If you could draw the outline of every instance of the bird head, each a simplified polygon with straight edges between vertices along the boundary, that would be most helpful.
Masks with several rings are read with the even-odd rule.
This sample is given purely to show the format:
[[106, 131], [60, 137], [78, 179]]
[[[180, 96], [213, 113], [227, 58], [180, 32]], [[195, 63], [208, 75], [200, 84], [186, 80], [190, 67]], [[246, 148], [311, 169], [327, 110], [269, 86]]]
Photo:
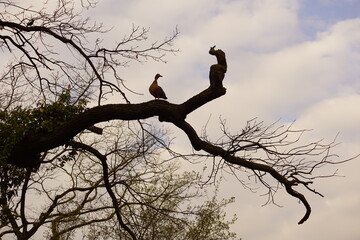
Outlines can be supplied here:
[[155, 75], [155, 79], [159, 79], [157, 78], [162, 77], [162, 75], [160, 75], [159, 73]]

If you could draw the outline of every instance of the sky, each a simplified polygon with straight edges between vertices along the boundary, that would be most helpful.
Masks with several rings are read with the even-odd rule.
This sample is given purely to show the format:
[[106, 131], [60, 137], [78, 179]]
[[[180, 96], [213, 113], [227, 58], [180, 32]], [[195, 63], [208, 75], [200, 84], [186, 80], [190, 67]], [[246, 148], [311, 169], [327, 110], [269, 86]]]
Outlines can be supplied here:
[[[208, 87], [208, 67], [216, 61], [208, 53], [209, 47], [214, 45], [226, 52], [228, 68], [224, 82], [228, 94], [204, 106], [188, 116], [188, 121], [199, 131], [208, 122], [209, 139], [217, 139], [220, 127], [219, 117], [226, 119], [229, 129], [236, 131], [244, 127], [247, 120], [255, 118], [269, 124], [278, 120], [282, 123], [295, 122], [295, 129], [314, 129], [305, 136], [305, 140], [323, 139], [331, 141], [338, 133], [337, 140], [340, 144], [334, 150], [341, 160], [357, 155], [360, 151], [360, 0], [193, 0], [176, 1], [145, 0], [125, 1], [105, 0], [98, 3], [98, 7], [90, 11], [91, 18], [113, 28], [111, 34], [119, 38], [126, 34], [132, 24], [150, 28], [149, 39], [162, 39], [171, 34], [176, 26], [180, 32], [173, 45], [181, 52], [166, 57], [167, 63], [151, 62], [143, 64], [133, 63], [121, 73], [128, 87], [142, 95], [128, 95], [132, 102], [142, 102], [152, 99], [147, 90], [154, 75], [160, 72], [164, 77], [159, 80], [171, 103], [180, 103]], [[317, 239], [336, 240], [340, 239], [355, 240], [360, 239], [360, 179], [359, 174], [360, 158], [337, 167], [340, 177], [320, 180], [314, 187], [323, 194], [324, 198], [309, 193], [305, 194], [312, 206], [313, 211], [309, 220], [302, 225], [296, 224], [305, 212], [303, 206], [282, 191], [278, 193], [276, 199], [281, 208], [273, 205], [262, 206], [266, 200], [261, 195], [261, 189], [255, 193], [243, 189], [234, 178], [226, 177], [220, 195], [227, 198], [234, 196], [237, 201], [227, 208], [228, 215], [237, 214], [238, 219], [231, 229], [245, 240], [289, 240]], [[190, 145], [183, 134], [170, 125], [166, 125], [176, 136], [173, 147], [186, 152]], [[324, 169], [330, 172], [335, 169]]]
[[[166, 55], [167, 64], [160, 62], [133, 63], [120, 71], [128, 87], [141, 95], [131, 94], [127, 97], [134, 103], [152, 100], [147, 88], [157, 72], [163, 75], [159, 82], [172, 103], [181, 103], [208, 87], [208, 68], [216, 59], [208, 54], [209, 47], [215, 45], [226, 53], [228, 68], [224, 81], [228, 93], [190, 114], [187, 119], [198, 131], [208, 122], [209, 139], [217, 140], [220, 128], [219, 117], [226, 119], [229, 129], [236, 131], [242, 129], [248, 120], [255, 118], [269, 124], [278, 121], [285, 124], [295, 121], [294, 127], [298, 129], [314, 129], [304, 136], [305, 140], [323, 139], [331, 141], [338, 134], [337, 140], [340, 144], [334, 150], [341, 160], [360, 154], [360, 0], [166, 0], [135, 0], [131, 1], [99, 0], [97, 7], [84, 13], [94, 21], [103, 22], [105, 26], [112, 27], [106, 41], [120, 39], [131, 30], [132, 25], [150, 28], [149, 40], [162, 40], [177, 28], [181, 34], [174, 40], [174, 48], [180, 49], [179, 53]], [[221, 196], [226, 198], [235, 197], [237, 201], [228, 207], [228, 215], [237, 214], [238, 220], [231, 228], [244, 240], [293, 240], [316, 239], [337, 240], [360, 240], [360, 157], [337, 167], [340, 177], [319, 180], [314, 186], [325, 198], [309, 193], [305, 194], [313, 208], [311, 218], [302, 225], [296, 224], [304, 214], [303, 206], [280, 190], [275, 199], [282, 208], [272, 205], [262, 206], [266, 201], [260, 190], [254, 193], [242, 188], [234, 178], [226, 177], [222, 185]], [[163, 125], [173, 131], [176, 136], [173, 147], [188, 154], [190, 144], [182, 133], [168, 123]]]
[[[227, 119], [228, 128], [235, 131], [243, 128], [247, 120], [255, 118], [269, 124], [279, 119], [280, 124], [295, 121], [295, 129], [314, 129], [305, 136], [305, 140], [324, 139], [330, 141], [339, 134], [336, 141], [340, 143], [333, 151], [339, 155], [339, 159], [344, 159], [357, 155], [360, 151], [360, 0], [194, 0], [175, 1], [145, 0], [125, 1], [106, 0], [98, 2], [98, 7], [90, 11], [91, 18], [113, 28], [111, 34], [120, 38], [129, 30], [132, 24], [150, 28], [149, 39], [161, 39], [171, 34], [176, 26], [180, 32], [174, 43], [174, 48], [179, 48], [180, 52], [166, 56], [167, 63], [151, 62], [143, 64], [133, 63], [122, 71], [127, 86], [143, 95], [129, 95], [131, 102], [142, 102], [152, 99], [147, 90], [154, 75], [160, 72], [164, 77], [158, 81], [167, 94], [169, 102], [180, 103], [208, 87], [208, 67], [216, 61], [208, 53], [209, 47], [215, 45], [226, 53], [228, 65], [224, 85], [227, 89], [226, 95], [209, 103], [188, 116], [188, 121], [199, 131], [208, 122], [209, 139], [217, 139], [220, 127], [219, 118]], [[360, 179], [359, 175], [360, 158], [336, 167], [341, 177], [320, 180], [314, 187], [323, 194], [324, 198], [309, 193], [305, 194], [313, 208], [311, 218], [301, 226], [296, 223], [304, 214], [303, 206], [283, 192], [279, 192], [276, 199], [281, 208], [273, 205], [261, 206], [267, 200], [260, 196], [262, 192], [253, 193], [242, 188], [234, 178], [226, 177], [221, 193], [222, 198], [236, 197], [236, 202], [227, 209], [229, 215], [237, 214], [238, 219], [231, 229], [245, 240], [288, 240], [318, 239], [335, 240], [341, 239], [354, 240], [360, 239]], [[190, 145], [183, 134], [170, 125], [176, 137], [173, 147], [186, 152]], [[335, 169], [324, 169], [330, 172]]]

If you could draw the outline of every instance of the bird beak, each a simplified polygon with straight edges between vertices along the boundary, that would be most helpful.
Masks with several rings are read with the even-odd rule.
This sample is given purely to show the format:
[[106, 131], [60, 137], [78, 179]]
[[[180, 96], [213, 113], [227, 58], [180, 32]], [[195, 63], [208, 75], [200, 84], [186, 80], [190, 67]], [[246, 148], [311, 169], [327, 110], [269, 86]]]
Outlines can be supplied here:
[[163, 76], [159, 74], [159, 77], [163, 77]]

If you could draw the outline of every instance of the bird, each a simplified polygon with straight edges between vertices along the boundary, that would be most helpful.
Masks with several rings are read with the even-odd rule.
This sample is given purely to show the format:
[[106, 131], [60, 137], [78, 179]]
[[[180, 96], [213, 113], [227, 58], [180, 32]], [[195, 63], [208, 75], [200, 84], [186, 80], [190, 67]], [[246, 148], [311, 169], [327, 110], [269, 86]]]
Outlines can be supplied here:
[[150, 84], [149, 90], [150, 94], [156, 98], [154, 99], [161, 99], [159, 98], [167, 99], [166, 95], [162, 88], [158, 85], [157, 81], [159, 77], [162, 77], [162, 75], [160, 75], [159, 73], [155, 75], [155, 78], [151, 85]]
[[35, 20], [34, 19], [30, 19], [26, 25], [28, 26], [32, 26]]

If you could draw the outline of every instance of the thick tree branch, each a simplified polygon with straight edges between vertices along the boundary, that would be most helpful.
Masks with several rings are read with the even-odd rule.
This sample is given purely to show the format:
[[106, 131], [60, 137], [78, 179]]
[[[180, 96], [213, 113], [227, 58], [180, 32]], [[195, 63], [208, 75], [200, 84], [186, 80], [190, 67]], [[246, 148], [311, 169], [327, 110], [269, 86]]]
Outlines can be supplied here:
[[[190, 124], [185, 121], [187, 115], [203, 105], [225, 94], [226, 90], [222, 84], [227, 68], [225, 54], [222, 50], [215, 50], [215, 46], [209, 50], [210, 54], [216, 56], [218, 63], [211, 66], [209, 75], [210, 85], [208, 88], [181, 104], [173, 104], [166, 101], [157, 100], [136, 104], [111, 104], [92, 108], [74, 117], [50, 133], [28, 133], [14, 148], [7, 162], [22, 167], [28, 167], [35, 168], [40, 164], [39, 159], [39, 154], [53, 148], [66, 144], [76, 144], [70, 140], [76, 135], [97, 123], [116, 119], [121, 120], [135, 120], [144, 119], [156, 116], [162, 121], [171, 122], [186, 133], [194, 149], [198, 151], [202, 150], [214, 156], [218, 156], [232, 165], [241, 166], [251, 170], [264, 173], [257, 177], [261, 178], [265, 173], [269, 174], [285, 187], [286, 191], [292, 196], [300, 200], [304, 205], [306, 209], [306, 213], [299, 222], [300, 224], [307, 220], [311, 212], [311, 208], [304, 195], [294, 190], [294, 186], [301, 185], [307, 187], [308, 182], [301, 181], [286, 171], [282, 172], [277, 169], [275, 165], [264, 162], [258, 162], [248, 158], [239, 157], [235, 155], [237, 151], [233, 151], [202, 140], [197, 134]], [[106, 159], [101, 159], [104, 157], [97, 152], [93, 152], [95, 156], [99, 155], [99, 157], [104, 163], [104, 174], [106, 174]], [[264, 147], [260, 142], [254, 142], [254, 148], [260, 149]], [[308, 155], [315, 149], [311, 149], [308, 151]], [[89, 151], [98, 151], [91, 148]], [[296, 166], [293, 174], [296, 174]], [[313, 148], [317, 148], [317, 143]], [[248, 146], [241, 146], [250, 148], [249, 144]]]
[[250, 169], [268, 173], [279, 182], [284, 185], [287, 192], [294, 197], [299, 199], [304, 205], [306, 209], [306, 212], [302, 219], [298, 222], [301, 224], [306, 221], [309, 217], [311, 212], [311, 208], [305, 197], [300, 193], [293, 189], [293, 187], [298, 185], [301, 183], [297, 181], [290, 181], [273, 168], [267, 165], [254, 162], [248, 160], [240, 157], [234, 156], [231, 152], [227, 151], [220, 147], [216, 146], [204, 141], [199, 138], [196, 132], [191, 125], [184, 121], [176, 122], [176, 126], [183, 130], [186, 134], [195, 150], [199, 151], [202, 150], [214, 156], [219, 156], [229, 163], [244, 167]]
[[143, 103], [135, 104], [111, 104], [92, 108], [78, 115], [62, 125], [50, 133], [28, 133], [21, 142], [18, 143], [14, 148], [8, 162], [21, 167], [35, 167], [39, 163], [33, 162], [39, 157], [38, 154], [67, 143], [75, 135], [97, 123], [116, 119], [121, 120], [135, 120], [148, 118], [158, 116], [160, 121], [176, 122], [185, 118], [188, 113], [225, 93], [225, 89], [213, 90], [209, 88], [180, 105], [170, 103], [165, 101], [155, 100]]
[[[121, 120], [136, 120], [149, 118], [154, 116], [158, 116], [160, 121], [166, 121], [175, 123], [184, 119], [190, 113], [208, 102], [221, 96], [226, 93], [226, 89], [222, 87], [222, 81], [224, 77], [224, 71], [226, 71], [226, 67], [218, 63], [211, 66], [210, 71], [210, 87], [181, 104], [174, 104], [164, 101], [157, 100], [136, 104], [111, 104], [102, 106], [98, 106], [88, 110], [78, 115], [57, 128], [57, 129], [50, 133], [29, 133], [14, 147], [8, 162], [9, 163], [22, 167], [37, 168], [39, 164], [39, 154], [53, 148], [66, 144], [75, 135], [97, 123], [116, 119]], [[220, 59], [225, 58], [225, 54], [220, 50], [215, 50], [211, 48], [210, 53]]]

